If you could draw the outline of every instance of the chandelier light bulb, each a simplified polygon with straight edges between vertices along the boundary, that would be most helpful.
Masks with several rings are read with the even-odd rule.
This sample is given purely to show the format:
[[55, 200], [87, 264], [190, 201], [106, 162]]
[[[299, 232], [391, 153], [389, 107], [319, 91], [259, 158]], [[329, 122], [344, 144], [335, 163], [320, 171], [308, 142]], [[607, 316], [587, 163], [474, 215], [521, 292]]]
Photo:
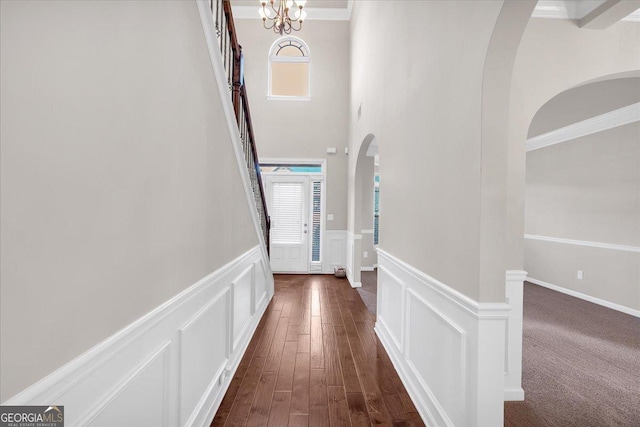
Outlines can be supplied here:
[[305, 10], [300, 9], [296, 11], [295, 15], [295, 19], [299, 21], [299, 22], [303, 22], [305, 19], [307, 14]]
[[259, 8], [258, 12], [259, 12], [260, 17], [264, 20], [271, 18], [272, 13], [269, 9], [265, 8]]

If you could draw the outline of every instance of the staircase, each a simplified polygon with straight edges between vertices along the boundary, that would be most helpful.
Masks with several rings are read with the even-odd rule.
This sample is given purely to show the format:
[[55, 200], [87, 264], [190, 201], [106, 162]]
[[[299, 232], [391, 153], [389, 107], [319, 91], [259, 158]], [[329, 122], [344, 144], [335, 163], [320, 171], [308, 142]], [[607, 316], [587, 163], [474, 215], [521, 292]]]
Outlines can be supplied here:
[[209, 0], [211, 10], [224, 67], [226, 72], [227, 82], [234, 109], [244, 155], [245, 164], [248, 170], [259, 220], [267, 250], [269, 254], [270, 227], [270, 218], [268, 213], [256, 147], [244, 77], [244, 61], [242, 48], [238, 43], [233, 18], [231, 5], [229, 0]]

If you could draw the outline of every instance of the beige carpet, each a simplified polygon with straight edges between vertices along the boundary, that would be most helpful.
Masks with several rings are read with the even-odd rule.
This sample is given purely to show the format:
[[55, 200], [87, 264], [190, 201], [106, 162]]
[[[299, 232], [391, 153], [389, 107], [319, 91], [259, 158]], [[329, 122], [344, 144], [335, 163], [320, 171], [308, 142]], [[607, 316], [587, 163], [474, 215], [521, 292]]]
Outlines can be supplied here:
[[581, 300], [535, 285], [526, 283], [524, 291], [523, 373], [524, 402], [506, 402], [505, 407], [505, 426], [514, 427], [540, 426], [549, 427], [604, 427], [609, 426], [640, 427], [640, 319]]

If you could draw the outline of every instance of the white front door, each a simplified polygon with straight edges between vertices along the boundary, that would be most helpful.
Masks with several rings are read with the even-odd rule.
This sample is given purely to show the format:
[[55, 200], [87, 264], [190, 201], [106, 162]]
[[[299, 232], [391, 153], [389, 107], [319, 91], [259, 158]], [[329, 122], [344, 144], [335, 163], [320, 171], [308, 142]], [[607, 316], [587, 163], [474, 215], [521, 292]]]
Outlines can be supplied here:
[[309, 176], [268, 176], [266, 180], [268, 209], [271, 218], [270, 245], [270, 264], [273, 272], [288, 273], [309, 273]]

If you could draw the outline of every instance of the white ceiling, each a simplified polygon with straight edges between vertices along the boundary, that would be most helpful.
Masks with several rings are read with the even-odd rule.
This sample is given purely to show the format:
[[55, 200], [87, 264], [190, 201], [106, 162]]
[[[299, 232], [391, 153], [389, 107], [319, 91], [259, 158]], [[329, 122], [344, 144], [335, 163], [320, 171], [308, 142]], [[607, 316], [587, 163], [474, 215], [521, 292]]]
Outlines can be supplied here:
[[[606, 1], [604, 0], [539, 0], [532, 16], [539, 18], [548, 18], [580, 20]], [[308, 0], [305, 9], [307, 13], [307, 20], [350, 20], [351, 12], [354, 0]], [[232, 0], [234, 17], [238, 19], [259, 19], [258, 12], [261, 3], [257, 0]], [[626, 17], [623, 21], [629, 21], [640, 22], [640, 9]], [[434, 1], [432, 0], [411, 0], [415, 1]]]

